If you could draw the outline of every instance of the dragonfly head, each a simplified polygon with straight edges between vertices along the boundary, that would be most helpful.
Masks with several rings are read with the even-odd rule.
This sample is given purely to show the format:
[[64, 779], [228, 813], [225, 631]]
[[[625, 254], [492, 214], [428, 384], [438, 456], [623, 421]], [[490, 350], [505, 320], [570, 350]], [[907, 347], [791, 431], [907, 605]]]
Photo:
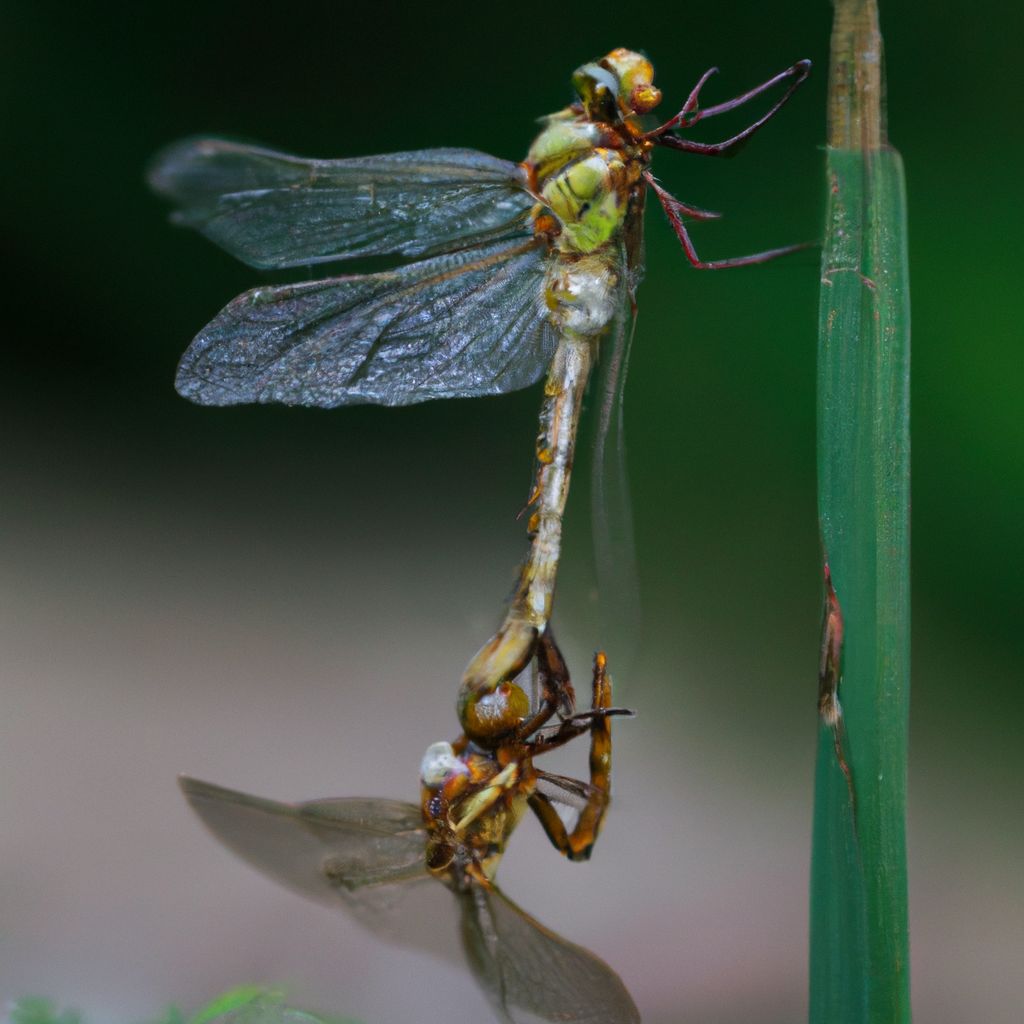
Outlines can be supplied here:
[[590, 63], [582, 66], [575, 71], [572, 78], [572, 84], [579, 97], [588, 119], [597, 122], [617, 123], [620, 118], [617, 105], [619, 86], [617, 76], [610, 69], [603, 67], [598, 63]]
[[600, 60], [583, 65], [574, 72], [572, 82], [589, 120], [617, 124], [623, 119], [648, 113], [656, 107], [661, 99], [661, 92], [653, 84], [654, 69], [649, 60], [638, 53], [619, 47]]
[[470, 770], [465, 760], [457, 754], [452, 744], [446, 741], [441, 741], [428, 746], [421, 763], [420, 774], [422, 789], [421, 807], [429, 832], [426, 854], [427, 867], [434, 872], [443, 872], [455, 857], [458, 845], [449, 820], [449, 809], [452, 803], [462, 795], [470, 781]]

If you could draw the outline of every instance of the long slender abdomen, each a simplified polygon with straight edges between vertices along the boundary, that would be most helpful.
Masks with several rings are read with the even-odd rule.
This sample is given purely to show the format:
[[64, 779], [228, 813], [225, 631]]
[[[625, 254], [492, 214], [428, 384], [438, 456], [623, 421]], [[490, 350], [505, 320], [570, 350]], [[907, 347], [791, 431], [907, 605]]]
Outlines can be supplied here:
[[470, 662], [463, 677], [462, 694], [488, 692], [518, 674], [530, 662], [538, 636], [546, 629], [551, 615], [562, 540], [562, 522], [567, 501], [583, 397], [595, 359], [598, 341], [614, 318], [622, 292], [615, 252], [611, 248], [583, 256], [555, 253], [546, 278], [544, 300], [561, 338], [546, 380], [537, 454], [537, 481], [531, 500], [532, 512], [529, 522], [531, 544], [515, 594], [501, 628]]

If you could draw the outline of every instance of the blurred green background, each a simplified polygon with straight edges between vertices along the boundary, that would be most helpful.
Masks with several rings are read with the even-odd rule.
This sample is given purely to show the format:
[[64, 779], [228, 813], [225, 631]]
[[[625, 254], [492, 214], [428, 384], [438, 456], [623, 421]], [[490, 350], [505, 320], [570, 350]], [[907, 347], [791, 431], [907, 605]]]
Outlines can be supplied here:
[[[226, 133], [309, 155], [342, 156], [438, 145], [468, 146], [519, 160], [535, 132], [534, 118], [570, 101], [569, 73], [617, 45], [647, 50], [672, 110], [706, 66], [720, 65], [706, 100], [730, 97], [803, 56], [816, 62], [813, 76], [779, 118], [731, 163], [659, 152], [655, 171], [678, 197], [727, 215], [693, 231], [704, 258], [728, 256], [818, 236], [830, 6], [823, 2], [768, 6], [743, 1], [718, 5], [345, 4], [61, 5], [6, 3], [0, 13], [5, 247], [0, 534], [0, 998], [43, 992], [102, 1021], [135, 1021], [172, 1000], [191, 1007], [242, 981], [289, 982], [297, 1002], [374, 1021], [487, 1020], [483, 1001], [461, 966], [377, 942], [351, 922], [278, 890], [220, 851], [189, 817], [172, 781], [178, 770], [282, 799], [345, 794], [414, 798], [421, 750], [457, 730], [452, 705], [462, 667], [496, 625], [526, 543], [515, 517], [527, 491], [539, 392], [394, 410], [198, 409], [175, 395], [170, 380], [184, 345], [229, 298], [264, 279], [196, 236], [173, 229], [141, 178], [148, 157], [181, 134]], [[648, 267], [625, 405], [644, 615], [637, 656], [616, 675], [617, 697], [640, 714], [616, 727], [616, 803], [591, 865], [567, 865], [526, 822], [501, 869], [506, 891], [551, 926], [596, 950], [621, 972], [649, 1024], [796, 1021], [805, 1015], [807, 898], [819, 597], [814, 471], [816, 255], [719, 275], [692, 272], [656, 206], [647, 213]], [[1013, 88], [1022, 10], [984, 0], [972, 9], [883, 5], [891, 136], [907, 161], [914, 317], [914, 661], [909, 824], [914, 1004], [922, 1022], [1017, 1021], [1022, 932], [1020, 776], [1022, 518], [1020, 96]], [[565, 584], [555, 621], [580, 682], [595, 646], [627, 648], [630, 638], [594, 635], [581, 573], [588, 544], [586, 490], [573, 495]], [[455, 943], [452, 921], [440, 915], [434, 943], [442, 954]], [[740, 115], [700, 131], [705, 140], [745, 123]], [[583, 772], [582, 751], [563, 766]]]

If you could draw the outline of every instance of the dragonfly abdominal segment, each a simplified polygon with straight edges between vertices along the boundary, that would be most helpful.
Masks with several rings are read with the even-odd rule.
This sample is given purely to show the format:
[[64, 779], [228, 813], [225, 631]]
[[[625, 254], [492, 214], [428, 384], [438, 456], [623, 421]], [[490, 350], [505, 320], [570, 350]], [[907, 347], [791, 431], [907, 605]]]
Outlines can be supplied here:
[[514, 679], [530, 662], [539, 636], [548, 628], [561, 549], [562, 524], [568, 493], [582, 398], [595, 356], [593, 339], [568, 333], [557, 349], [546, 384], [537, 457], [537, 477], [529, 522], [530, 550], [504, 621], [498, 632], [471, 661], [464, 674], [459, 703], [460, 719], [468, 734], [478, 739], [508, 730], [505, 714], [481, 716], [478, 710], [494, 705], [496, 688]]

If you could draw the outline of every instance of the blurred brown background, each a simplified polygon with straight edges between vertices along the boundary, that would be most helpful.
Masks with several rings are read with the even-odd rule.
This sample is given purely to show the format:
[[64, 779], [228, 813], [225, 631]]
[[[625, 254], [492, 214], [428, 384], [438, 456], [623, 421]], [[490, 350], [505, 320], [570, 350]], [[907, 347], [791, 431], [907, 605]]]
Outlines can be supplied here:
[[[174, 363], [192, 335], [233, 295], [263, 279], [195, 236], [171, 229], [141, 180], [146, 159], [181, 134], [218, 131], [321, 157], [457, 144], [518, 160], [535, 132], [534, 118], [568, 103], [571, 70], [616, 45], [647, 49], [670, 107], [711, 63], [723, 68], [706, 95], [724, 99], [804, 56], [817, 70], [785, 112], [732, 163], [660, 152], [656, 172], [680, 198], [728, 215], [693, 232], [705, 258], [733, 255], [818, 235], [829, 8], [824, 2], [769, 6], [743, 2], [703, 6], [302, 4], [102, 5], [6, 4], [2, 17], [5, 371], [0, 379], [0, 998], [39, 993], [81, 1008], [92, 1022], [137, 1022], [173, 1001], [191, 1010], [231, 984], [288, 983], [296, 1003], [373, 1022], [488, 1020], [484, 1002], [463, 968], [376, 942], [350, 921], [278, 890], [221, 851], [190, 816], [173, 783], [179, 770], [269, 796], [380, 795], [414, 799], [422, 749], [456, 732], [453, 702], [462, 667], [496, 625], [526, 541], [515, 516], [527, 491], [539, 392], [394, 410], [195, 409], [172, 392]], [[625, 408], [645, 616], [639, 655], [616, 674], [617, 697], [639, 716], [616, 725], [616, 802], [590, 865], [563, 863], [533, 823], [523, 823], [500, 873], [506, 891], [551, 926], [596, 950], [621, 972], [649, 1024], [781, 1024], [805, 1017], [807, 897], [819, 592], [814, 486], [815, 255], [718, 276], [691, 271], [657, 208], [648, 213], [648, 268]], [[1019, 768], [1021, 508], [1020, 134], [1011, 93], [1022, 15], [985, 0], [969, 14], [882, 5], [889, 66], [891, 135], [908, 162], [914, 307], [914, 679], [909, 826], [914, 1004], [920, 1022], [1017, 1021], [1022, 934]], [[586, 601], [587, 493], [576, 488], [557, 628], [581, 682], [595, 646], [626, 648], [626, 637], [595, 635]], [[440, 915], [437, 946], [454, 943], [453, 922]], [[739, 116], [699, 135], [710, 139], [745, 122]], [[582, 773], [586, 758], [576, 750], [561, 767]]]

